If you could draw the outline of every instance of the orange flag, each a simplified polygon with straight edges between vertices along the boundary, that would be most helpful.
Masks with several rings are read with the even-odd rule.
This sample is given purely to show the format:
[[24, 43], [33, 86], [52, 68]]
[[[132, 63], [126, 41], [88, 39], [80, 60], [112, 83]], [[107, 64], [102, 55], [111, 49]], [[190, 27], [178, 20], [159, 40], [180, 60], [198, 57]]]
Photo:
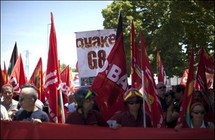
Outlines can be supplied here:
[[179, 116], [178, 120], [177, 125], [183, 125], [185, 119], [188, 126], [190, 126], [190, 106], [192, 102], [192, 100], [194, 89], [194, 53], [192, 48], [190, 55], [189, 63], [188, 78], [186, 84], [185, 91], [182, 102], [180, 109]]
[[157, 71], [158, 75], [157, 73], [158, 77], [158, 82], [166, 83], [164, 77], [165, 77], [165, 73], [163, 63], [160, 56], [160, 52], [161, 51], [157, 50], [156, 62], [157, 66]]
[[44, 104], [45, 102], [45, 97], [43, 93], [43, 78], [42, 63], [42, 58], [40, 57], [38, 62], [29, 80], [29, 82], [33, 84], [37, 87], [38, 91], [38, 99], [42, 101]]
[[8, 75], [5, 62], [4, 63], [3, 76], [5, 84], [6, 83], [8, 83]]

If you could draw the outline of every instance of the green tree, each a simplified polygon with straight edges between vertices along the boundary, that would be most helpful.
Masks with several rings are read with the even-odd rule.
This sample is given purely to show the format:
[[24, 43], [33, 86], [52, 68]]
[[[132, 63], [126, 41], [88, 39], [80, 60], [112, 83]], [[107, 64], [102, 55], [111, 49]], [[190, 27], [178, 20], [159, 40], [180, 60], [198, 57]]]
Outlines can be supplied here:
[[63, 63], [61, 64], [60, 65], [60, 72], [64, 70], [65, 69], [67, 65]]
[[208, 52], [212, 54], [214, 53], [214, 1], [144, 1], [133, 1], [129, 0], [125, 1], [114, 1], [104, 9], [102, 10], [102, 14], [104, 18], [103, 24], [105, 29], [117, 27], [119, 10], [121, 10], [123, 20], [124, 46], [125, 46], [127, 61], [128, 59], [127, 66], [128, 74], [130, 74], [130, 30], [131, 20], [134, 20], [134, 23], [136, 30], [137, 37], [136, 40], [139, 40], [139, 32], [142, 32], [143, 35], [147, 44], [147, 50], [152, 68], [155, 74], [156, 72], [156, 49], [162, 50], [160, 54], [164, 64], [167, 75], [171, 77], [174, 75], [178, 76], [182, 76], [184, 69], [186, 69], [188, 65], [189, 55], [192, 46], [195, 52], [195, 62], [198, 63], [198, 54], [201, 46]]

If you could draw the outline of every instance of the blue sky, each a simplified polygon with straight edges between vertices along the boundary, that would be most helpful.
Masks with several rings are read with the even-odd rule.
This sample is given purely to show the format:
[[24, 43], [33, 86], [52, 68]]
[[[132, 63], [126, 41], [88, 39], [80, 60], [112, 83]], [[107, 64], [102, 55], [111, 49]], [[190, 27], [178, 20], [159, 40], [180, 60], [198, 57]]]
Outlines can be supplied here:
[[61, 62], [70, 65], [70, 67], [74, 68], [77, 61], [77, 55], [75, 43], [75, 32], [84, 31], [103, 29], [103, 18], [101, 13], [102, 9], [106, 8], [112, 1], [60, 1], [56, 2], [52, 1], [37, 1], [39, 2], [31, 1], [1, 1], [1, 64], [2, 68], [5, 61], [7, 68], [15, 42], [17, 41], [18, 53], [22, 55], [24, 66], [24, 68], [28, 68], [26, 66], [27, 61], [26, 58], [26, 52], [29, 51], [29, 70], [25, 71], [28, 77], [31, 75], [40, 57], [42, 57], [43, 66], [43, 70], [46, 69], [48, 49], [48, 42], [50, 27], [50, 13], [53, 13], [56, 32], [57, 37], [58, 51], [58, 57]]

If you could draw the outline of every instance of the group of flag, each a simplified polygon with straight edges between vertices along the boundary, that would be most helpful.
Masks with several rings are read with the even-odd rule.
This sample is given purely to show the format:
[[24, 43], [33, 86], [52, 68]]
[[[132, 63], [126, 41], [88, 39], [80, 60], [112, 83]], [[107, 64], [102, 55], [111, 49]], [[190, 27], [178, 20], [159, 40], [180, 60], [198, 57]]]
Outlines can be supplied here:
[[1, 69], [0, 76], [1, 81], [0, 86], [8, 83], [12, 85], [14, 89], [14, 98], [18, 100], [18, 96], [20, 91], [21, 86], [27, 83], [32, 83], [37, 87], [38, 91], [38, 99], [42, 101], [44, 104], [48, 104], [49, 108], [49, 116], [51, 122], [61, 123], [65, 122], [65, 118], [64, 103], [68, 103], [68, 98], [65, 97], [69, 95], [71, 85], [70, 84], [70, 69], [68, 64], [60, 73], [60, 63], [58, 59], [56, 33], [54, 23], [53, 15], [51, 12], [51, 25], [49, 41], [49, 47], [48, 54], [47, 67], [45, 72], [43, 72], [42, 63], [42, 58], [40, 57], [36, 66], [30, 78], [31, 79], [27, 79], [25, 73], [21, 54], [18, 55], [17, 43], [15, 43], [14, 48], [12, 53], [8, 70], [6, 69], [6, 65], [4, 62], [4, 69]]
[[[142, 92], [145, 103], [144, 110], [150, 116], [151, 120], [152, 126], [158, 128], [164, 126], [163, 114], [157, 91], [153, 73], [147, 53], [147, 46], [141, 31], [139, 34], [141, 44], [136, 43], [136, 35], [133, 21], [131, 21], [130, 39], [131, 59], [131, 85], [128, 85], [126, 66], [126, 58], [123, 41], [123, 27], [122, 16], [120, 12], [119, 16], [116, 37], [116, 41], [103, 66], [99, 71], [90, 88], [96, 93], [95, 101], [96, 101], [104, 118], [108, 120], [116, 111], [124, 109], [123, 98], [123, 94], [131, 87], [136, 88]], [[64, 104], [68, 102], [67, 98], [63, 97], [70, 94], [70, 71], [68, 66], [60, 72], [58, 57], [56, 33], [54, 23], [53, 15], [51, 12], [51, 25], [49, 43], [49, 48], [46, 72], [43, 72], [42, 65], [42, 60], [41, 56], [29, 80], [25, 76], [21, 54], [19, 56], [18, 54], [16, 42], [12, 53], [9, 66], [7, 71], [5, 63], [4, 64], [4, 69], [0, 69], [1, 86], [6, 83], [10, 83], [14, 87], [15, 95], [19, 94], [20, 87], [27, 82], [34, 84], [38, 88], [39, 98], [43, 103], [48, 102], [49, 110], [49, 115], [51, 122], [60, 123], [65, 123]], [[202, 47], [200, 51], [200, 56], [197, 74], [195, 78], [194, 73], [195, 72], [194, 65], [194, 55], [192, 49], [190, 56], [188, 78], [186, 84], [186, 88], [178, 122], [180, 125], [184, 120], [184, 113], [188, 116], [189, 108], [194, 90], [195, 90], [194, 81], [196, 78], [196, 83], [201, 90], [206, 91], [207, 89], [207, 83], [205, 74], [206, 72], [214, 74], [214, 60]], [[157, 56], [158, 82], [162, 82], [165, 83], [165, 75], [164, 66], [160, 56], [160, 52], [158, 49]]]

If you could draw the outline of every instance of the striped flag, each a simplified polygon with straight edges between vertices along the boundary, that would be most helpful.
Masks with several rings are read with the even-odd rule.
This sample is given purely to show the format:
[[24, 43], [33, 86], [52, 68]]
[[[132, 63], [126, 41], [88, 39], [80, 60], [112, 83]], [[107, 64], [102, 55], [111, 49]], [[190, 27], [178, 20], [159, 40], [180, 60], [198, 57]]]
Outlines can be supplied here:
[[142, 35], [140, 31], [140, 36], [142, 51], [142, 59], [141, 57], [142, 63], [142, 68], [141, 66], [142, 72], [142, 78], [144, 82], [142, 84], [143, 91], [147, 106], [145, 108], [146, 111], [149, 115], [151, 119], [152, 126], [158, 128], [159, 128], [164, 126], [163, 115], [161, 105], [158, 96], [154, 79], [154, 75], [152, 69], [150, 65], [148, 56], [146, 50], [146, 44]]
[[25, 75], [24, 69], [23, 62], [21, 54], [20, 54], [14, 66], [9, 79], [11, 80], [9, 81], [10, 83], [13, 87], [14, 92], [14, 94], [15, 92], [14, 97], [19, 97], [16, 95], [19, 95], [20, 91], [20, 87], [26, 83], [27, 79]]
[[53, 15], [51, 12], [51, 26], [49, 42], [49, 47], [48, 56], [46, 73], [45, 82], [45, 86], [46, 94], [48, 99], [49, 109], [49, 113], [50, 121], [53, 122], [57, 123], [61, 122], [61, 113], [60, 115], [58, 111], [59, 103], [59, 92], [58, 88], [60, 83], [59, 72], [59, 68], [58, 70], [59, 65], [58, 61], [57, 42], [56, 33], [54, 23]]

